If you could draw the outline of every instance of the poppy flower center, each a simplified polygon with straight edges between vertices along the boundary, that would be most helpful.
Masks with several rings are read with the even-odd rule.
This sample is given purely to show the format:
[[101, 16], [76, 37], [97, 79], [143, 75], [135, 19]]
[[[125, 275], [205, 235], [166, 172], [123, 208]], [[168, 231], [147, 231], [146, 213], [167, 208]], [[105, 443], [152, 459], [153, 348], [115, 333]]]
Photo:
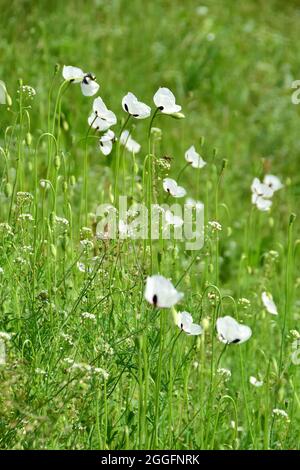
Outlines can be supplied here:
[[128, 112], [128, 107], [126, 103], [124, 105], [125, 110]]
[[157, 304], [158, 299], [156, 294], [155, 294], [152, 299], [154, 306], [158, 305]]

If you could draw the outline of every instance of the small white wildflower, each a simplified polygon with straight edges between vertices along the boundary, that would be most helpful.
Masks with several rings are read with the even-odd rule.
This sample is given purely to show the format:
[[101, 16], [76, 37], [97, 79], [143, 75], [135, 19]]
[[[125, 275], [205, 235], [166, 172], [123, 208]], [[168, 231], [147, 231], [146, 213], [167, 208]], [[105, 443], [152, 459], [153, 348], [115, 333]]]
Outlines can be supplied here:
[[18, 221], [34, 221], [34, 220], [33, 216], [29, 213], [23, 213], [18, 216]]
[[84, 239], [80, 241], [81, 246], [86, 250], [91, 249], [95, 248], [94, 247], [94, 245], [92, 241], [88, 239]]
[[67, 343], [68, 344], [71, 346], [75, 345], [74, 344], [72, 337], [69, 334], [61, 333], [61, 336]]
[[243, 432], [244, 430], [245, 429], [241, 426], [236, 426], [236, 424], [234, 420], [231, 420], [230, 424], [231, 426], [231, 428], [235, 429], [239, 432]]
[[216, 221], [209, 221], [208, 224], [210, 228], [214, 231], [221, 231], [222, 229], [222, 227], [220, 223]]
[[290, 420], [288, 415], [285, 411], [281, 409], [276, 408], [272, 410], [272, 411], [273, 416], [276, 416], [284, 419], [288, 421], [289, 422]]
[[94, 314], [87, 312], [83, 312], [81, 315], [81, 317], [85, 319], [89, 319], [93, 321], [96, 321], [96, 316]]
[[38, 368], [36, 368], [35, 371], [36, 374], [41, 375], [47, 375], [47, 372], [45, 370]]
[[6, 364], [6, 348], [5, 341], [2, 339], [0, 339], [0, 365], [2, 365]]
[[12, 228], [9, 224], [5, 223], [0, 223], [0, 232], [2, 232], [4, 234], [11, 236], [15, 235], [14, 234], [12, 230]]
[[4, 341], [10, 341], [12, 336], [10, 333], [4, 332], [0, 332], [0, 339], [2, 339]]
[[84, 273], [88, 273], [92, 272], [92, 269], [90, 267], [86, 267], [86, 265], [85, 264], [81, 262], [77, 262], [77, 267], [80, 272]]
[[225, 380], [227, 380], [231, 378], [231, 371], [229, 369], [225, 368], [218, 368], [217, 372], [222, 376], [223, 376]]
[[240, 298], [239, 300], [238, 298], [238, 303], [241, 307], [245, 308], [245, 309], [250, 307], [251, 306], [251, 302], [246, 298]]
[[250, 376], [249, 380], [250, 384], [256, 387], [261, 387], [263, 385], [263, 381], [259, 381], [256, 377], [252, 376]]
[[65, 218], [57, 216], [55, 216], [55, 222], [60, 225], [68, 226], [69, 225], [69, 221]]
[[32, 86], [28, 85], [23, 85], [21, 88], [22, 93], [28, 98], [31, 99], [33, 99], [35, 95], [36, 97], [36, 91]]
[[95, 367], [93, 370], [94, 373], [97, 374], [101, 375], [102, 376], [104, 380], [108, 380], [109, 376], [109, 373], [102, 368]]

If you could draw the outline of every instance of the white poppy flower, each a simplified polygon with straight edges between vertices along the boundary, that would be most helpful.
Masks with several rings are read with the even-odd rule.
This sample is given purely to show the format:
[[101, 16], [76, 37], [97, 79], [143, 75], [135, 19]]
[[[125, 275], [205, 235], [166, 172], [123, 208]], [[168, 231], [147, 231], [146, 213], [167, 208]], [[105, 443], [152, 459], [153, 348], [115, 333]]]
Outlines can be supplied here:
[[88, 121], [89, 125], [95, 129], [101, 131], [105, 131], [117, 123], [117, 119], [115, 115], [112, 111], [107, 109], [106, 105], [100, 97], [97, 97], [93, 103], [93, 113], [89, 116]]
[[251, 190], [254, 196], [259, 197], [267, 198], [271, 198], [273, 196], [274, 190], [269, 186], [265, 184], [260, 182], [260, 181], [256, 176], [253, 181], [251, 186]]
[[263, 182], [266, 185], [270, 187], [273, 191], [274, 192], [279, 190], [283, 188], [284, 186], [278, 177], [270, 174], [266, 175], [265, 176]]
[[200, 201], [195, 201], [195, 200], [191, 198], [187, 198], [186, 201], [186, 206], [190, 207], [194, 207], [199, 210], [204, 210], [204, 204]]
[[164, 87], [160, 87], [155, 94], [153, 98], [153, 100], [157, 108], [163, 113], [168, 114], [172, 114], [177, 113], [181, 111], [181, 106], [180, 106], [176, 104], [176, 100], [174, 95], [169, 89]]
[[71, 66], [64, 66], [62, 74], [64, 79], [72, 83], [80, 83], [82, 92], [84, 96], [92, 96], [97, 93], [99, 89], [99, 85], [96, 81], [96, 77], [92, 74], [83, 72], [80, 68]]
[[173, 214], [170, 210], [166, 210], [165, 213], [165, 220], [167, 224], [172, 225], [175, 227], [179, 227], [183, 225], [183, 223], [184, 223], [182, 218]]
[[224, 316], [226, 317], [221, 317], [217, 319], [216, 326], [219, 340], [226, 344], [238, 343], [242, 343], [246, 341], [251, 337], [252, 333], [251, 328], [245, 325], [239, 324], [235, 319], [230, 316]]
[[263, 304], [267, 311], [269, 313], [273, 315], [278, 315], [278, 311], [275, 303], [271, 294], [266, 292], [262, 292], [262, 296], [261, 296]]
[[144, 295], [146, 300], [150, 303], [156, 307], [161, 308], [169, 308], [173, 306], [182, 299], [184, 294], [177, 291], [173, 285], [171, 281], [160, 275], [153, 275], [147, 278], [145, 291]]
[[113, 131], [109, 129], [106, 133], [101, 136], [99, 140], [99, 144], [101, 152], [106, 156], [110, 154], [112, 149], [114, 138], [115, 140], [115, 135]]
[[256, 387], [261, 387], [263, 385], [263, 381], [259, 381], [258, 379], [253, 376], [250, 376], [249, 381], [251, 382], [249, 383]]
[[259, 178], [254, 178], [254, 179], [251, 186], [252, 196], [252, 203], [256, 205], [259, 210], [264, 211], [268, 211], [272, 205], [272, 201], [268, 200], [274, 195], [274, 190], [269, 186], [265, 184], [260, 182]]
[[183, 331], [189, 335], [193, 335], [194, 336], [198, 335], [202, 333], [202, 328], [200, 325], [193, 323], [193, 319], [190, 313], [184, 311], [182, 312], [178, 312], [177, 315], [177, 326]]
[[252, 196], [252, 201], [260, 211], [265, 212], [269, 211], [272, 205], [272, 201], [268, 199], [264, 199], [263, 197], [255, 197], [255, 202], [253, 202], [253, 198], [254, 199]]
[[11, 100], [7, 92], [6, 86], [4, 82], [1, 79], [0, 81], [0, 104], [2, 105], [9, 104], [10, 99]]
[[131, 136], [128, 130], [124, 130], [121, 135], [120, 138], [120, 140], [121, 144], [125, 146], [127, 150], [131, 153], [137, 154], [140, 150], [141, 149], [141, 145], [134, 140]]
[[176, 181], [170, 178], [165, 178], [163, 181], [163, 186], [164, 190], [173, 196], [173, 197], [178, 198], [184, 197], [186, 195], [186, 191], [183, 187], [179, 186], [178, 185]]
[[198, 153], [197, 153], [195, 148], [193, 144], [185, 153], [185, 160], [189, 163], [190, 163], [193, 168], [203, 168], [206, 164], [206, 163]]
[[127, 95], [124, 96], [122, 100], [122, 106], [124, 110], [125, 111], [129, 114], [137, 119], [144, 119], [149, 117], [151, 113], [151, 109], [149, 106], [142, 102], [138, 101], [137, 97], [132, 93], [128, 91]]

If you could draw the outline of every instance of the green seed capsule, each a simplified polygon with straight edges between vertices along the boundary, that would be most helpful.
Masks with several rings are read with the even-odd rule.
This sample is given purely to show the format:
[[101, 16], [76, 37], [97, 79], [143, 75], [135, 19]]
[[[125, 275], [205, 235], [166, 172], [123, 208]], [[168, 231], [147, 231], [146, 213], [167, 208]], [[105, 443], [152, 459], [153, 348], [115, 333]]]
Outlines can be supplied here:
[[51, 244], [50, 249], [51, 253], [54, 258], [56, 258], [57, 254], [57, 250], [55, 245], [53, 244]]
[[56, 155], [54, 161], [54, 165], [57, 170], [60, 168], [61, 164], [61, 160], [59, 156], [60, 155]]
[[31, 146], [32, 140], [32, 136], [30, 132], [27, 132], [26, 137], [26, 144], [29, 146]]
[[6, 197], [10, 197], [12, 194], [12, 185], [8, 182], [7, 182], [4, 189], [4, 193]]

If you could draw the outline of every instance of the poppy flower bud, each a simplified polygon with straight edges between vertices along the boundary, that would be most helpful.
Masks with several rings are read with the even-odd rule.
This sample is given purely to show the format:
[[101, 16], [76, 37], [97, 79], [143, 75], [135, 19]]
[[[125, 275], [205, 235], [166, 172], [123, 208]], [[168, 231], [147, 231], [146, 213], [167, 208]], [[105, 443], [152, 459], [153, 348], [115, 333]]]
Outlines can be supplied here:
[[59, 156], [60, 155], [56, 155], [54, 159], [54, 165], [57, 171], [60, 168], [61, 164], [61, 160]]
[[294, 213], [293, 212], [290, 216], [289, 221], [289, 225], [292, 225], [296, 218], [296, 214]]
[[222, 171], [227, 167], [228, 161], [227, 159], [223, 159], [222, 162]]
[[51, 227], [54, 225], [56, 216], [54, 212], [51, 212], [49, 218], [50, 223]]
[[205, 137], [203, 136], [201, 136], [200, 141], [200, 146], [203, 146], [205, 142]]
[[31, 146], [32, 140], [32, 136], [30, 132], [27, 132], [26, 137], [26, 142], [27, 146]]
[[12, 194], [12, 187], [10, 183], [8, 182], [7, 182], [4, 189], [4, 193], [6, 197], [10, 197]]
[[68, 185], [67, 181], [64, 181], [63, 184], [63, 191], [65, 194], [68, 190]]
[[202, 323], [203, 328], [204, 330], [208, 330], [210, 326], [210, 322], [208, 318], [203, 318]]
[[12, 106], [12, 100], [9, 94], [7, 92], [6, 95], [6, 102], [9, 108], [10, 107]]
[[173, 320], [175, 325], [177, 325], [177, 313], [174, 307], [172, 307], [171, 310]]
[[54, 73], [57, 74], [60, 69], [60, 64], [58, 63], [56, 63], [54, 69]]
[[53, 244], [51, 244], [50, 249], [51, 253], [54, 258], [56, 258], [57, 254], [57, 250], [55, 245]]
[[183, 113], [179, 112], [178, 113], [174, 113], [169, 116], [173, 117], [174, 119], [181, 120], [179, 119], [184, 119], [185, 117], [185, 115]]
[[73, 175], [71, 175], [70, 180], [70, 184], [71, 186], [75, 186], [76, 182], [76, 177]]

